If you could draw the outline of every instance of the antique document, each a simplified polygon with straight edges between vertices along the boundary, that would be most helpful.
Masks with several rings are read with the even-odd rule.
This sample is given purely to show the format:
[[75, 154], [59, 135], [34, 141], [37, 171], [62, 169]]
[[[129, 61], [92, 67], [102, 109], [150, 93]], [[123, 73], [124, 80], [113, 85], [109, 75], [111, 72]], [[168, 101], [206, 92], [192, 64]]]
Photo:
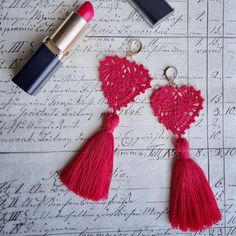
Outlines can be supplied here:
[[[71, 55], [36, 96], [30, 96], [14, 84], [11, 79], [37, 49], [45, 36], [50, 35], [69, 13], [83, 2], [78, 0], [0, 0], [0, 174], [0, 235], [31, 236], [35, 235], [96, 236], [147, 236], [178, 235], [231, 236], [236, 235], [236, 16], [236, 0], [168, 0], [169, 4], [174, 8], [174, 14], [154, 28], [150, 27], [126, 0], [91, 0], [95, 7], [95, 16], [90, 25]], [[168, 209], [171, 168], [175, 155], [172, 144], [172, 134], [161, 125], [153, 115], [150, 106], [150, 96], [153, 89], [167, 84], [162, 71], [170, 64], [178, 69], [177, 85], [192, 85], [202, 92], [205, 102], [200, 115], [185, 136], [190, 141], [192, 157], [203, 169], [215, 195], [222, 214], [222, 220], [211, 228], [199, 233], [182, 232], [171, 228], [168, 221]], [[95, 203], [83, 199], [68, 191], [61, 183], [58, 177], [59, 172], [75, 155], [90, 136], [102, 126], [101, 114], [107, 111], [108, 106], [101, 90], [98, 74], [99, 61], [107, 55], [125, 56], [130, 42], [134, 38], [140, 38], [145, 48], [133, 59], [148, 68], [153, 77], [152, 88], [137, 98], [134, 103], [119, 111], [120, 123], [114, 132], [115, 142], [114, 168], [109, 200]]]

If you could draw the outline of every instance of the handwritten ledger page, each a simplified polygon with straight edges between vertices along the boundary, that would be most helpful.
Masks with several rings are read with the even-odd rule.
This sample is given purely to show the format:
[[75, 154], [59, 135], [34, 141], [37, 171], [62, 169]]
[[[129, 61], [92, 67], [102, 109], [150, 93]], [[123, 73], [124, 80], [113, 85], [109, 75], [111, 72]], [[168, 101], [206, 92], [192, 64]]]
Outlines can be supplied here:
[[[109, 236], [122, 235], [134, 236], [159, 235], [190, 235], [229, 236], [236, 235], [236, 83], [235, 79], [236, 51], [236, 0], [170, 0], [169, 2], [175, 10], [174, 14], [167, 20], [152, 30], [125, 0], [93, 0], [96, 10], [96, 15], [85, 35], [76, 48], [75, 52], [50, 80], [37, 96], [29, 96], [11, 82], [11, 77], [15, 74], [38, 47], [44, 37], [51, 34], [57, 25], [82, 1], [70, 0], [0, 0], [0, 174], [0, 235], [89, 235]], [[134, 58], [138, 63], [142, 63], [147, 67], [154, 78], [152, 86], [157, 87], [168, 83], [162, 76], [163, 70], [168, 64], [178, 68], [177, 84], [190, 84], [201, 90], [205, 100], [203, 111], [186, 135], [190, 142], [192, 156], [205, 172], [214, 192], [223, 216], [223, 220], [210, 229], [194, 234], [173, 230], [168, 223], [168, 201], [171, 166], [174, 156], [171, 140], [172, 134], [159, 124], [152, 114], [149, 103], [150, 90], [137, 98], [135, 103], [120, 111], [120, 123], [114, 134], [116, 146], [113, 177], [109, 200], [96, 203], [84, 200], [67, 191], [58, 178], [58, 173], [75, 154], [87, 138], [101, 127], [101, 113], [108, 109], [100, 87], [97, 70], [99, 62], [104, 56], [117, 54], [124, 57], [131, 39], [139, 37], [145, 48]]]

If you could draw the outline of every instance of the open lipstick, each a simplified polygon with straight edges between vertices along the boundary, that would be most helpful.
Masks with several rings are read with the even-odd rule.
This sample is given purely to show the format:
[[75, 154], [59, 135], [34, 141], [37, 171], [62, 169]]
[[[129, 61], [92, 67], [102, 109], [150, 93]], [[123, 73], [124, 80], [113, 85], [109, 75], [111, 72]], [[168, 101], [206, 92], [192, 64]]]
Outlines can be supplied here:
[[41, 45], [31, 58], [23, 67], [14, 77], [12, 81], [16, 84], [26, 92], [31, 95], [35, 95], [43, 86], [56, 70], [62, 63], [68, 55], [71, 48], [78, 38], [81, 32], [88, 22], [93, 18], [94, 14], [94, 10], [92, 5], [88, 0], [79, 8], [71, 13], [65, 20], [56, 30], [51, 37], [46, 37]]

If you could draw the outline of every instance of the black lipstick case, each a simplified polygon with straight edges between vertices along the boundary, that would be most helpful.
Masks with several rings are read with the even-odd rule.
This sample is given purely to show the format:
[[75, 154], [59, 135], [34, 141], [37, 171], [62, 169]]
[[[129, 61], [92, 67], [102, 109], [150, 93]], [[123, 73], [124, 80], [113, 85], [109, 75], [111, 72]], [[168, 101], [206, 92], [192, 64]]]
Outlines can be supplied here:
[[11, 80], [26, 92], [31, 95], [36, 95], [37, 93], [43, 86], [48, 80], [51, 76], [62, 63], [58, 58], [56, 55], [55, 55], [42, 43], [41, 45], [31, 58], [23, 67], [14, 77], [14, 78]]
[[87, 21], [76, 12], [74, 10], [65, 20], [55, 31], [50, 37], [48, 36], [44, 39], [41, 45], [31, 58], [23, 67], [13, 78], [12, 81], [26, 92], [31, 95], [36, 95], [43, 86], [59, 67], [64, 61], [68, 56], [72, 47], [75, 43], [87, 25]]

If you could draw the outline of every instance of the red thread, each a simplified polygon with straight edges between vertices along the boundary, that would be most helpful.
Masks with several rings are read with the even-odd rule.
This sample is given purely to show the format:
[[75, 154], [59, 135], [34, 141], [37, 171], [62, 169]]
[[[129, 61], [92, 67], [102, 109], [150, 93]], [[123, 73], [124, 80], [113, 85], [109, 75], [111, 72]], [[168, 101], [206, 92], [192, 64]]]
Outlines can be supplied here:
[[177, 140], [176, 138], [174, 145], [175, 143], [175, 148], [179, 158], [185, 159], [189, 159], [190, 158], [189, 153], [189, 144], [187, 140], [183, 138], [178, 138]]
[[144, 93], [146, 89], [150, 88], [150, 83], [152, 79], [147, 69], [145, 69], [143, 65], [139, 65], [134, 62], [131, 62], [125, 58], [121, 58], [117, 56], [108, 56], [100, 62], [99, 74], [100, 76], [99, 78], [102, 83], [102, 88], [104, 95], [108, 101], [109, 107], [116, 111], [120, 110], [122, 107], [126, 107], [129, 103], [134, 101], [135, 97], [139, 95], [140, 93]]
[[195, 90], [193, 86], [189, 87], [185, 85], [181, 87], [176, 87], [168, 86], [162, 87], [156, 91], [153, 95], [151, 99], [151, 105], [155, 115], [158, 119], [160, 123], [164, 124], [168, 130], [177, 135], [180, 136], [185, 133], [185, 130], [189, 128], [191, 124], [195, 121], [195, 117], [198, 116], [200, 111], [204, 107], [202, 107], [204, 99], [201, 96], [200, 91]]
[[150, 87], [151, 78], [146, 69], [142, 65], [138, 65], [134, 62], [130, 62], [125, 58], [119, 58], [118, 56], [110, 57], [105, 58], [100, 64], [99, 73], [102, 84], [102, 89], [110, 107], [112, 108], [114, 113], [108, 113], [108, 114], [105, 118], [103, 129], [88, 140], [78, 155], [60, 174], [61, 181], [66, 185], [68, 189], [87, 199], [97, 201], [108, 198], [109, 189], [112, 176], [114, 152], [114, 141], [113, 132], [119, 122], [119, 117], [115, 113], [117, 111], [134, 101], [135, 97]]
[[204, 173], [200, 167], [190, 158], [189, 150], [189, 146], [187, 140], [183, 138], [178, 138], [175, 142], [175, 146], [177, 153], [178, 157], [175, 161], [173, 168], [171, 181], [170, 204], [169, 219], [171, 224], [173, 228], [178, 228], [184, 231], [190, 230], [191, 231], [201, 231], [211, 226], [221, 220], [221, 214], [216, 201], [213, 193], [206, 178]]
[[151, 99], [151, 106], [160, 123], [164, 124], [170, 131], [178, 136], [174, 143], [177, 154], [177, 158], [173, 166], [171, 181], [170, 201], [169, 220], [172, 226], [173, 227], [185, 231], [200, 231], [218, 222], [222, 217], [213, 193], [202, 169], [191, 159], [189, 151], [189, 144], [187, 140], [181, 137], [194, 121], [202, 108], [203, 102], [204, 101], [199, 91], [195, 90], [195, 88], [191, 86], [184, 86], [180, 87], [166, 86], [155, 91]]
[[108, 113], [106, 117], [105, 118], [104, 123], [104, 127], [103, 129], [108, 132], [113, 133], [115, 128], [117, 127], [119, 123], [119, 119], [118, 115], [117, 115], [114, 113]]
[[61, 172], [60, 177], [63, 184], [67, 186], [67, 188], [83, 198], [88, 199], [95, 201], [101, 200], [107, 198], [109, 193], [109, 189], [111, 181], [113, 168], [114, 146], [114, 138], [112, 133], [114, 129], [115, 129], [119, 122], [119, 116], [113, 113], [108, 113], [105, 119], [104, 124], [104, 128], [99, 132], [90, 138], [79, 153], [65, 169]]

